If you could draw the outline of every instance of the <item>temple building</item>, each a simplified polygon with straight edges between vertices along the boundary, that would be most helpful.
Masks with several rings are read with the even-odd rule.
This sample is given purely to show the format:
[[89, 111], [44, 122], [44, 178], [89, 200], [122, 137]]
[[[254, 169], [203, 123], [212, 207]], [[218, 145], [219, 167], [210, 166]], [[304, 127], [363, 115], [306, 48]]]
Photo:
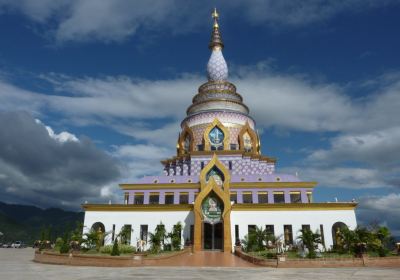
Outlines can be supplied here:
[[175, 223], [182, 222], [182, 244], [190, 242], [194, 251], [205, 250], [220, 250], [229, 252], [255, 227], [262, 227], [275, 236], [281, 236], [283, 243], [287, 246], [295, 243], [300, 229], [318, 230], [322, 236], [324, 247], [328, 249], [335, 244], [337, 232], [343, 227], [355, 228], [357, 226], [355, 212], [356, 202], [341, 202], [319, 203], [313, 201], [313, 192], [316, 182], [303, 181], [296, 175], [279, 173], [275, 168], [276, 162], [275, 158], [261, 154], [260, 136], [256, 128], [256, 124], [235, 85], [228, 81], [228, 68], [222, 52], [224, 47], [218, 21], [218, 14], [214, 10], [212, 35], [208, 47], [212, 51], [207, 66], [207, 75], [208, 81], [201, 85], [186, 112], [186, 116], [181, 123], [181, 129], [176, 146], [176, 155], [161, 161], [163, 174], [159, 176], [147, 176], [135, 182], [121, 183], [120, 187], [124, 192], [124, 200], [122, 204], [84, 204], [85, 216], [84, 223], [85, 231], [92, 229], [110, 233], [105, 240], [106, 245], [111, 242], [124, 225], [131, 229], [130, 243], [135, 246], [140, 242], [146, 247], [149, 232], [154, 232], [158, 224], [162, 223], [167, 231], [171, 231]]

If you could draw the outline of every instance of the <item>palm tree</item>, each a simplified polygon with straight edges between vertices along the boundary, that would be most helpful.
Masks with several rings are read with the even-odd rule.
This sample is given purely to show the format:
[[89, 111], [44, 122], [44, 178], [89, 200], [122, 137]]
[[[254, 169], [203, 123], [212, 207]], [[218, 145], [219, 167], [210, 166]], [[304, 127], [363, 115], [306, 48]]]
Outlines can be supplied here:
[[84, 234], [82, 244], [84, 244], [87, 249], [91, 249], [97, 247], [97, 245], [99, 242], [99, 235], [97, 231], [93, 229], [90, 229], [90, 231]]
[[306, 247], [308, 250], [308, 255], [306, 255], [310, 258], [315, 258], [316, 256], [316, 252], [315, 252], [318, 247], [318, 244], [321, 244], [321, 236], [317, 230], [315, 233], [308, 229], [302, 229], [300, 230], [301, 234], [297, 239], [299, 239], [305, 248]]
[[82, 244], [84, 244], [86, 248], [90, 249], [95, 248], [96, 248], [96, 251], [99, 251], [101, 246], [103, 245], [105, 237], [110, 233], [105, 233], [101, 231], [96, 231], [96, 230], [92, 228], [90, 231], [84, 234], [82, 240]]
[[160, 224], [156, 226], [156, 228], [154, 234], [153, 233], [149, 233], [149, 241], [151, 249], [150, 250], [154, 253], [158, 253], [161, 251], [161, 247], [163, 243], [165, 238], [167, 237], [164, 225], [163, 225], [161, 221]]
[[267, 234], [266, 230], [256, 226], [254, 229], [249, 232], [241, 242], [242, 242], [243, 248], [245, 251], [261, 251], [265, 249], [265, 245], [267, 241]]
[[348, 252], [346, 253], [354, 252], [355, 248], [356, 240], [358, 239], [354, 231], [351, 230], [346, 227], [342, 227], [340, 233], [339, 238], [340, 244], [336, 244], [336, 246], [339, 251], [339, 253], [342, 252]]
[[121, 229], [121, 230], [117, 236], [118, 237], [120, 237], [121, 244], [127, 244], [129, 240], [130, 243], [131, 234], [132, 230], [130, 226], [124, 225]]

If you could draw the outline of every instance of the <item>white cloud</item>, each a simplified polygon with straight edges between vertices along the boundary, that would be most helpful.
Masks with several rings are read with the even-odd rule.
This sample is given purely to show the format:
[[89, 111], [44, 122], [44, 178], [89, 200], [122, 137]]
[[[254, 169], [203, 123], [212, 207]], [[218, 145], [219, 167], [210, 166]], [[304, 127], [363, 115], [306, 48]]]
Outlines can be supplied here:
[[36, 123], [44, 125], [48, 133], [51, 138], [61, 143], [70, 142], [79, 142], [79, 140], [75, 135], [70, 133], [66, 131], [63, 131], [58, 134], [56, 134], [52, 128], [43, 124], [39, 119], [35, 119]]
[[326, 167], [317, 166], [311, 167], [307, 166], [289, 167], [282, 168], [281, 170], [292, 174], [298, 173], [301, 180], [308, 181], [317, 181], [319, 186], [323, 187], [338, 188], [346, 188], [362, 190], [374, 188], [394, 187], [391, 183], [386, 180], [385, 176], [388, 176], [388, 172], [383, 172], [377, 169], [373, 168], [351, 167], [347, 167], [331, 165], [332, 166]]
[[164, 157], [169, 157], [171, 154], [171, 150], [163, 147], [151, 145], [147, 145], [140, 144], [136, 145], [124, 145], [116, 147], [114, 154], [121, 158], [134, 158], [142, 160], [149, 159], [155, 159], [159, 160], [163, 158]]
[[[341, 144], [362, 139], [366, 140], [374, 138], [377, 146], [379, 138], [384, 139], [386, 134], [397, 134], [400, 115], [400, 79], [390, 81], [362, 100], [352, 99], [346, 92], [346, 88], [336, 84], [315, 82], [310, 78], [298, 75], [283, 74], [250, 67], [232, 77], [232, 81], [236, 84], [257, 123], [260, 128], [278, 127], [282, 129], [315, 132], [335, 132], [344, 133], [337, 138]], [[77, 78], [52, 74], [41, 77], [54, 84], [55, 95], [47, 95], [23, 90], [4, 81], [0, 81], [0, 106], [4, 109], [29, 109], [35, 112], [47, 109], [64, 114], [69, 120], [86, 125], [92, 123], [112, 126], [122, 131], [130, 126], [137, 129], [127, 129], [126, 135], [135, 135], [140, 139], [159, 139], [160, 133], [166, 131], [172, 136], [173, 126], [183, 119], [185, 109], [189, 106], [196, 87], [204, 82], [205, 78], [191, 75], [184, 75], [168, 80], [153, 80], [137, 79], [124, 76], [97, 78]], [[163, 119], [164, 126], [152, 132], [153, 127], [149, 125], [148, 120]], [[386, 145], [389, 140], [384, 140]]]
[[331, 139], [331, 147], [328, 149], [320, 149], [313, 152], [308, 156], [309, 163], [326, 164], [338, 163], [346, 161], [363, 162], [373, 166], [376, 165], [383, 165], [400, 164], [400, 126], [382, 130], [374, 131], [362, 134], [345, 134]]
[[235, 79], [235, 83], [242, 94], [246, 103], [249, 107], [253, 116], [257, 120], [257, 124], [265, 127], [278, 126], [289, 130], [314, 131], [338, 131], [343, 129], [343, 123], [348, 120], [352, 120], [357, 118], [357, 105], [353, 103], [349, 96], [344, 94], [338, 85], [330, 84], [316, 84], [302, 77], [281, 74], [270, 72], [256, 72], [253, 68], [253, 72], [248, 72], [239, 78]]
[[390, 228], [393, 235], [400, 236], [400, 194], [396, 193], [390, 193], [390, 194], [379, 196], [378, 195], [361, 197], [359, 205], [357, 211], [357, 215], [359, 222], [366, 225], [372, 222], [378, 221], [379, 223], [387, 225]]
[[152, 144], [138, 144], [136, 145], [123, 145], [114, 147], [114, 152], [113, 150], [112, 155], [120, 160], [124, 164], [123, 181], [126, 182], [131, 182], [145, 175], [161, 175], [163, 168], [160, 162], [162, 160], [168, 158], [172, 156], [174, 152], [173, 148], [166, 148], [161, 146], [157, 146]]
[[[249, 66], [245, 70], [234, 71], [232, 80], [237, 86], [257, 123], [258, 128], [269, 129], [273, 127], [289, 131], [326, 132], [334, 132], [338, 135], [331, 139], [331, 147], [308, 152], [306, 164], [302, 171], [309, 179], [318, 181], [324, 186], [355, 188], [395, 187], [400, 185], [396, 171], [398, 167], [400, 131], [398, 122], [400, 115], [400, 76], [392, 73], [379, 77], [374, 81], [368, 81], [368, 85], [361, 83], [360, 88], [373, 85], [374, 90], [363, 99], [354, 99], [346, 92], [347, 88], [336, 84], [317, 82], [304, 75], [289, 75]], [[171, 80], [150, 80], [131, 78], [126, 76], [94, 78], [89, 77], [79, 78], [51, 74], [41, 76], [55, 86], [55, 94], [49, 95], [22, 90], [4, 81], [0, 83], [0, 97], [3, 109], [13, 110], [29, 108], [32, 103], [32, 111], [50, 110], [62, 115], [68, 124], [83, 125], [99, 125], [108, 127], [141, 141], [150, 154], [154, 148], [165, 147], [165, 151], [158, 149], [154, 155], [157, 159], [150, 162], [143, 161], [137, 166], [132, 168], [135, 176], [160, 171], [158, 160], [173, 155], [180, 122], [183, 118], [185, 109], [189, 106], [195, 89], [204, 82], [205, 78], [191, 75], [183, 75]], [[140, 157], [139, 151], [135, 150], [131, 157], [132, 162]], [[350, 161], [358, 164], [348, 168], [342, 164]]]

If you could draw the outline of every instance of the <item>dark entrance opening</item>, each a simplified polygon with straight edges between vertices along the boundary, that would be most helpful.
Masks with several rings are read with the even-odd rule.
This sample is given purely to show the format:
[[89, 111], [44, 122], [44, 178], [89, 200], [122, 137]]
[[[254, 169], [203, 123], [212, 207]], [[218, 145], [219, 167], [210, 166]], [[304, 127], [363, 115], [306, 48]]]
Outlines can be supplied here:
[[222, 250], [223, 246], [223, 223], [221, 222], [216, 224], [204, 223], [203, 230], [203, 238], [204, 242], [203, 247], [204, 250]]

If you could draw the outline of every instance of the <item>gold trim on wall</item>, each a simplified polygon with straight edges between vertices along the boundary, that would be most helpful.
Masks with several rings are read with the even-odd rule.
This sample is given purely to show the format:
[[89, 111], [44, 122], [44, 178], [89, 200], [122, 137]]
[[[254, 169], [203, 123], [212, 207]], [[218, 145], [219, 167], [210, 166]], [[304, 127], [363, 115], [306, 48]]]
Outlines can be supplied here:
[[358, 203], [351, 203], [353, 202], [345, 203], [347, 202], [339, 203], [334, 202], [332, 203], [279, 203], [257, 204], [236, 204], [232, 205], [232, 211], [308, 211], [329, 210], [353, 210], [357, 207]]
[[193, 211], [193, 204], [127, 204], [129, 205], [123, 204], [82, 204], [82, 208], [86, 211], [130, 211], [134, 212], [137, 211], [141, 212], [152, 211]]
[[[331, 210], [354, 210], [359, 203], [333, 202], [331, 203], [291, 203], [259, 204], [234, 204], [230, 207], [232, 211], [308, 211]], [[156, 211], [193, 211], [195, 207], [193, 204], [142, 204], [138, 205], [132, 204], [83, 204], [82, 207], [85, 211], [126, 211], [137, 212]], [[214, 183], [217, 188], [221, 188], [213, 180], [209, 180]], [[224, 206], [224, 213], [227, 214], [225, 204]], [[228, 204], [230, 205], [230, 200]], [[212, 189], [213, 185], [210, 190]], [[201, 208], [201, 201], [200, 206]]]
[[317, 182], [237, 182], [235, 183], [231, 183], [231, 188], [233, 189], [244, 188], [242, 189], [252, 188], [256, 189], [261, 188], [314, 188], [317, 184]]
[[121, 184], [119, 185], [121, 189], [126, 190], [148, 190], [169, 189], [199, 189], [200, 187], [200, 183], [165, 183], [161, 184]]

